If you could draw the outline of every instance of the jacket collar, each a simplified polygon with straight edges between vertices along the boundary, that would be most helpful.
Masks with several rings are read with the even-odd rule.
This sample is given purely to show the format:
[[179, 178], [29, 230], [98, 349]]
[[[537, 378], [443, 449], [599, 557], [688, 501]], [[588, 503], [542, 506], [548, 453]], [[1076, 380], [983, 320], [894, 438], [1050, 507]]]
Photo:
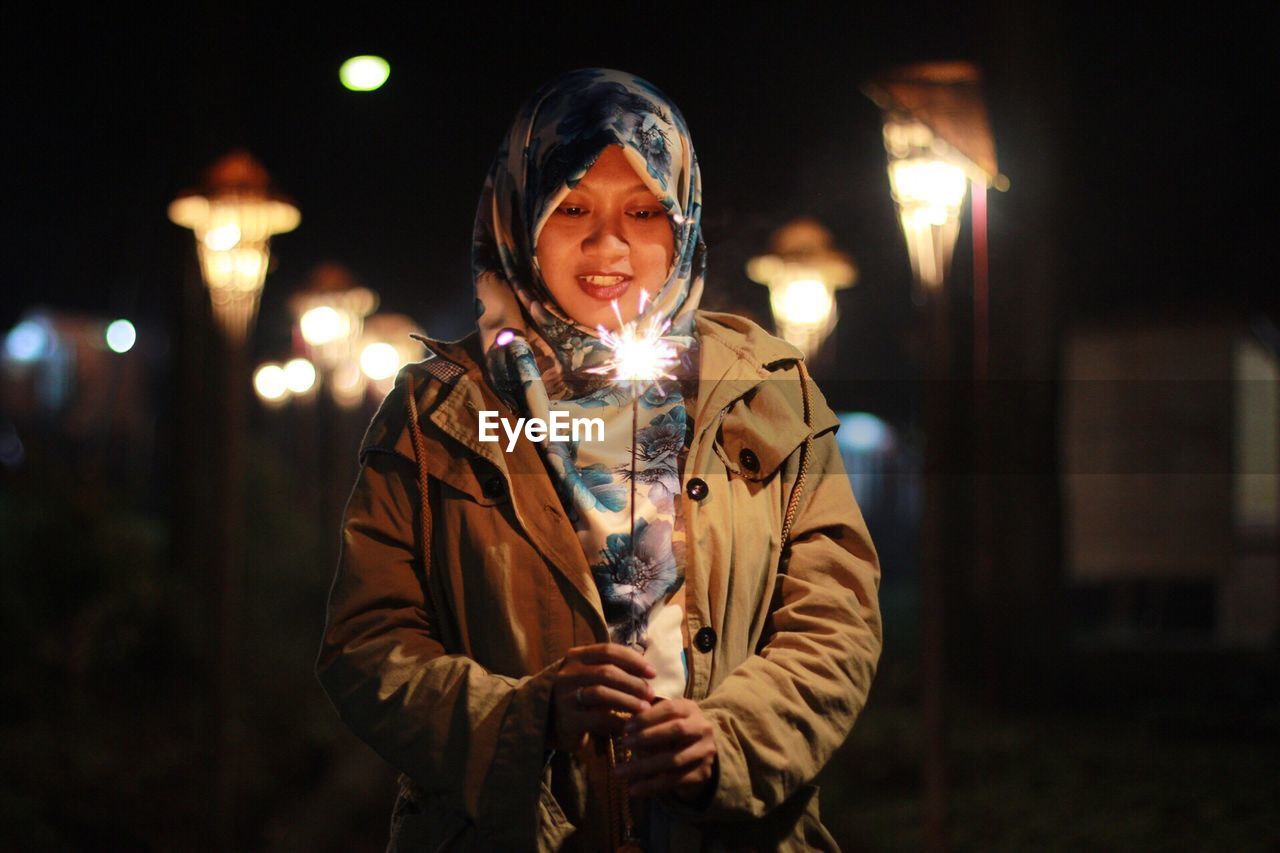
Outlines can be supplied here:
[[[693, 402], [691, 414], [699, 434], [714, 421], [714, 413], [725, 408], [776, 372], [804, 358], [803, 352], [793, 345], [769, 333], [753, 321], [733, 314], [700, 310], [695, 313], [695, 322], [700, 342], [697, 397]], [[515, 419], [516, 415], [505, 406], [486, 382], [478, 331], [473, 333], [455, 342], [430, 341], [429, 348], [464, 370], [446, 398], [432, 415], [432, 420], [446, 433], [491, 462], [504, 473], [508, 473], [506, 454], [495, 443], [478, 441], [478, 411], [495, 409], [503, 417]]]

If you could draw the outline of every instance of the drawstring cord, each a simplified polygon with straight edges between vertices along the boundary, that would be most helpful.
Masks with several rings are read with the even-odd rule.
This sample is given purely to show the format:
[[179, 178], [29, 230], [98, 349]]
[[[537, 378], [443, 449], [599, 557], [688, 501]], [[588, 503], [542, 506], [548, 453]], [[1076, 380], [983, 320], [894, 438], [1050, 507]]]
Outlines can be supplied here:
[[429, 482], [426, 455], [424, 448], [425, 441], [419, 423], [419, 415], [416, 403], [416, 392], [414, 379], [412, 373], [406, 372], [410, 431], [415, 457], [418, 467], [418, 483], [420, 495], [422, 547], [425, 575], [430, 569], [429, 564], [432, 552], [432, 537], [433, 531], [428, 492]]
[[812, 442], [812, 407], [807, 370], [802, 361], [796, 361], [797, 366], [800, 372], [805, 424], [809, 431], [802, 445], [798, 476], [793, 488], [785, 515], [781, 537], [781, 554], [785, 555], [791, 531], [806, 481]]

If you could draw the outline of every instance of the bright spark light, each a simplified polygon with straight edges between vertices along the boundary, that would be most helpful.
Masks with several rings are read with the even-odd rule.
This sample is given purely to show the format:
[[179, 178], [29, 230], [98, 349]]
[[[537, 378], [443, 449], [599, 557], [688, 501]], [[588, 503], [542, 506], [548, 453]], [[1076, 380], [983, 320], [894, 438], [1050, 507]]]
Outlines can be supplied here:
[[[612, 357], [599, 367], [588, 368], [586, 372], [597, 374], [610, 374], [616, 383], [629, 386], [634, 396], [639, 396], [648, 385], [656, 386], [661, 396], [665, 396], [660, 379], [677, 379], [667, 370], [678, 362], [678, 350], [662, 337], [670, 325], [670, 320], [662, 321], [653, 316], [642, 329], [637, 319], [623, 324], [617, 302], [613, 300], [611, 304], [620, 326], [616, 332], [610, 332], [602, 326], [597, 327], [600, 339], [612, 352]], [[643, 313], [648, 297], [647, 291], [641, 290], [639, 312]]]

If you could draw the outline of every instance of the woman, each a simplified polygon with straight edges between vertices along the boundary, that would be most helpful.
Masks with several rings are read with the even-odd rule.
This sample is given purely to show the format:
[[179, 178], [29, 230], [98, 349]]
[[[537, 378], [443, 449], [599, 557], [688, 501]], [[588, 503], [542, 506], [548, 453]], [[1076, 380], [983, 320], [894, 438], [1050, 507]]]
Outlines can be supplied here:
[[[842, 466], [834, 435], [838, 420], [806, 377], [801, 352], [741, 317], [698, 310], [705, 268], [698, 165], [682, 115], [653, 85], [623, 72], [585, 68], [547, 83], [521, 108], [488, 174], [475, 222], [476, 333], [454, 343], [427, 341], [427, 360], [405, 367], [361, 443], [361, 472], [350, 499], [317, 674], [345, 722], [402, 774], [389, 849], [570, 850], [836, 849], [819, 819], [814, 777], [845, 739], [867, 698], [881, 649], [878, 559]], [[633, 389], [611, 378], [610, 335], [628, 325], [662, 332], [668, 378]], [[557, 416], [599, 419], [603, 429], [564, 442], [535, 430], [516, 434], [522, 418], [554, 423]]]

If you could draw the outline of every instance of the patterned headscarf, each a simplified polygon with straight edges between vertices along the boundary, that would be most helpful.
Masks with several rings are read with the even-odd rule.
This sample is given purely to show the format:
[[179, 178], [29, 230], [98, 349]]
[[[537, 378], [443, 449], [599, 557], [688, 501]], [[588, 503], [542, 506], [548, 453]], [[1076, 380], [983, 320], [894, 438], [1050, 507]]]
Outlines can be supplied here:
[[[671, 320], [670, 336], [691, 336], [694, 312], [701, 298], [706, 254], [700, 231], [701, 179], [686, 124], [675, 106], [654, 85], [625, 72], [595, 68], [570, 72], [545, 84], [524, 104], [502, 142], [485, 181], [474, 226], [472, 261], [479, 329], [493, 385], [510, 401], [518, 400], [520, 386], [533, 381], [530, 414], [544, 417], [545, 398], [560, 399], [583, 387], [602, 386], [605, 381], [582, 370], [607, 360], [609, 353], [598, 339], [596, 330], [577, 323], [558, 306], [540, 275], [534, 251], [543, 225], [608, 145], [621, 145], [630, 163], [666, 209], [674, 237], [674, 262], [669, 277], [638, 319], [643, 323], [653, 316]], [[500, 332], [512, 329], [516, 339], [496, 345]]]
[[[701, 179], [687, 127], [675, 105], [653, 85], [626, 72], [596, 68], [571, 71], [542, 86], [519, 110], [487, 175], [475, 220], [472, 262], [478, 322], [488, 374], [496, 390], [518, 413], [547, 420], [552, 408], [604, 418], [606, 442], [539, 444], [594, 571], [615, 640], [646, 648], [645, 630], [654, 602], [680, 585], [679, 547], [673, 556], [674, 498], [679, 491], [678, 460], [690, 430], [679, 388], [666, 387], [667, 396], [647, 392], [639, 402], [639, 433], [633, 435], [630, 391], [585, 370], [607, 361], [611, 354], [594, 329], [577, 323], [556, 303], [539, 270], [534, 250], [543, 224], [609, 145], [620, 145], [632, 167], [662, 203], [673, 232], [673, 263], [667, 279], [637, 319], [642, 327], [652, 318], [672, 323], [665, 336], [685, 355], [677, 372], [690, 372], [695, 312], [702, 293], [706, 254], [700, 231]], [[642, 457], [635, 473], [637, 504], [631, 505], [630, 471], [619, 468], [635, 444]]]

